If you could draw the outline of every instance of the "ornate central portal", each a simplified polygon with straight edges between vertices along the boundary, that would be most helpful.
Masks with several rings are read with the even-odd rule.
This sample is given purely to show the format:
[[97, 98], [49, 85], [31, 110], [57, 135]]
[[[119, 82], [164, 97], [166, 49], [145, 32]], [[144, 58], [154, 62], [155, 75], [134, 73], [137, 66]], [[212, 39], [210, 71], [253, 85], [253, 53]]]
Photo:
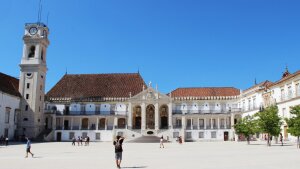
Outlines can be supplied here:
[[146, 129], [155, 129], [155, 109], [154, 105], [148, 105], [146, 109]]

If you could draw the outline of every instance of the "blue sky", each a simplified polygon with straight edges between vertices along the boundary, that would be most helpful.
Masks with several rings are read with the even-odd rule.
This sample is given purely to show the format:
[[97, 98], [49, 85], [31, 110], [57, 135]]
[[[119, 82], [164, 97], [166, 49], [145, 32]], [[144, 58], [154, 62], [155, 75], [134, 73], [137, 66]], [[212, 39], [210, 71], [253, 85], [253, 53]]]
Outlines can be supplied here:
[[[47, 58], [48, 69], [46, 87], [47, 91], [57, 83], [67, 70], [71, 74], [102, 73], [130, 73], [139, 71], [147, 83], [158, 84], [159, 90], [164, 93], [180, 87], [234, 86], [241, 89], [245, 89], [253, 85], [255, 77], [258, 82], [265, 80], [275, 81], [279, 79], [287, 64], [291, 73], [300, 69], [300, 1], [266, 0], [169, 0], [42, 0], [43, 4], [42, 20], [46, 23], [48, 11], [49, 15], [48, 25], [50, 29], [50, 45], [48, 49]], [[1, 0], [0, 11], [0, 72], [19, 77], [19, 65], [22, 54], [23, 46], [22, 38], [24, 31], [24, 23], [37, 22], [38, 0]]]

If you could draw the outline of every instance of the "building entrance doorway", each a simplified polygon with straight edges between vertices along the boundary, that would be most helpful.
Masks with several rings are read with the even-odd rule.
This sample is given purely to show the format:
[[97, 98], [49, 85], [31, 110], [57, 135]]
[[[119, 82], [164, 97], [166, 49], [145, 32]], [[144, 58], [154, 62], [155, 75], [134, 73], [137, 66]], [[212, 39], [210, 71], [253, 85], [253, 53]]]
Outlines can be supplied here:
[[134, 108], [132, 120], [132, 125], [133, 129], [141, 129], [141, 107], [139, 106], [137, 106]]
[[64, 130], [69, 130], [69, 121], [68, 120], [64, 120]]
[[229, 132], [228, 134], [228, 132], [224, 132], [224, 141], [228, 141]]
[[148, 105], [146, 109], [146, 129], [154, 129], [155, 127], [155, 122], [154, 124], [155, 120], [155, 109], [154, 105]]
[[160, 129], [168, 129], [168, 107], [167, 105], [163, 105], [162, 107], [161, 105], [160, 112]]
[[62, 136], [61, 132], [57, 132], [56, 138], [57, 142], [60, 142], [61, 140], [61, 136]]

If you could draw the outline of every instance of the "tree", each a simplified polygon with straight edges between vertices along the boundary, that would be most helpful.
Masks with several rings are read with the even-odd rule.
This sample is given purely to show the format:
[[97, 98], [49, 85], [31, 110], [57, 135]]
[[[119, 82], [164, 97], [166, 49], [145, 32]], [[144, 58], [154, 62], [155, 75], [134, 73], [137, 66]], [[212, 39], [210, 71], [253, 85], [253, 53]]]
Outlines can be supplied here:
[[297, 148], [300, 148], [300, 142], [299, 144], [300, 140], [299, 141], [300, 133], [300, 106], [296, 106], [291, 108], [290, 113], [292, 116], [292, 117], [288, 119], [287, 117], [285, 120], [288, 126], [288, 132], [292, 135], [297, 137]]
[[247, 143], [250, 144], [250, 136], [256, 133], [257, 129], [255, 121], [252, 116], [247, 116], [243, 118], [234, 125], [235, 132], [238, 134], [241, 134], [245, 136], [247, 140]]
[[260, 131], [268, 134], [268, 138], [267, 145], [270, 146], [271, 146], [270, 137], [274, 136], [278, 136], [280, 133], [281, 129], [280, 129], [282, 122], [281, 118], [278, 115], [278, 107], [276, 106], [270, 106], [261, 111], [254, 115], [257, 117], [257, 124]]

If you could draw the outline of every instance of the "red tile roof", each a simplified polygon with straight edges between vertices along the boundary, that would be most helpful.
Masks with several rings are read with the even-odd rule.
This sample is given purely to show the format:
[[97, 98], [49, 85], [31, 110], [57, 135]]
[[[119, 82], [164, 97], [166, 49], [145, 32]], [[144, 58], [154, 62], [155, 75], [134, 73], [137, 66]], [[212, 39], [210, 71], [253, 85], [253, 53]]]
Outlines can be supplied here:
[[240, 90], [232, 87], [205, 87], [201, 88], [178, 88], [170, 93], [173, 98], [176, 97], [202, 97], [221, 96], [237, 96], [240, 94]]
[[19, 81], [18, 79], [8, 75], [4, 74], [0, 72], [0, 91], [1, 91], [8, 94], [16, 96], [21, 97], [21, 96], [18, 90], [19, 86]]
[[83, 100], [89, 98], [101, 99], [102, 98], [128, 98], [130, 94], [133, 96], [137, 94], [143, 90], [143, 84], [146, 88], [146, 85], [139, 73], [124, 73], [120, 74], [76, 74], [72, 75], [68, 74], [64, 75], [60, 81], [46, 94], [47, 98], [67, 98]]
[[247, 89], [243, 91], [243, 93], [255, 88], [258, 87], [263, 86], [261, 87], [266, 87], [267, 88], [273, 84], [273, 82], [267, 80], [265, 81], [264, 81]]
[[290, 74], [289, 74], [285, 76], [271, 85], [270, 84], [270, 88], [272, 86], [274, 86], [288, 80], [298, 75], [300, 75], [300, 70], [298, 71], [294, 72], [296, 73]]

